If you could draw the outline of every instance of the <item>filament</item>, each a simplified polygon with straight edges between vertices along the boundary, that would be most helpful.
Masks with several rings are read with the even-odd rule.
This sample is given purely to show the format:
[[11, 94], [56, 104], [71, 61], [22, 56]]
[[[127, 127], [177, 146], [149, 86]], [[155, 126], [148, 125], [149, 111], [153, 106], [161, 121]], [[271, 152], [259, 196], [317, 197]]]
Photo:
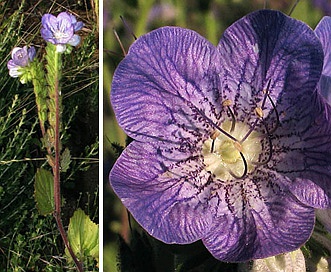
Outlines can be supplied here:
[[[263, 89], [264, 95], [264, 97], [262, 102], [262, 106], [259, 108], [258, 107], [254, 110], [258, 109], [261, 109], [257, 111], [260, 112], [260, 110], [263, 114], [263, 109], [265, 105], [267, 97], [269, 96], [269, 91], [271, 80], [270, 78], [267, 85], [267, 87], [264, 91]], [[242, 139], [240, 142], [241, 143], [243, 143], [249, 136], [255, 128], [258, 122], [259, 118], [257, 118], [254, 122], [254, 124], [253, 125]]]
[[212, 140], [212, 141], [210, 153], [213, 153], [214, 149], [214, 147], [215, 139]]
[[231, 133], [234, 131], [236, 123], [236, 120], [233, 112], [229, 106], [228, 105], [228, 110], [231, 116], [232, 120], [230, 132]]
[[271, 134], [273, 134], [276, 130], [278, 127], [280, 123], [279, 116], [279, 114], [276, 108], [276, 106], [271, 98], [269, 94], [268, 93], [268, 98], [270, 102], [271, 103], [276, 115], [276, 126], [270, 131], [268, 132]]
[[209, 118], [200, 110], [197, 108], [194, 109], [202, 115], [200, 116], [203, 116], [208, 123], [220, 132], [222, 133], [229, 138], [234, 141], [237, 141], [237, 139], [233, 136], [224, 130], [219, 126], [216, 124]]
[[244, 171], [242, 175], [240, 176], [238, 176], [231, 171], [230, 169], [228, 170], [231, 176], [237, 179], [241, 179], [245, 177], [247, 174], [248, 169], [248, 165], [246, 160], [242, 152], [241, 151], [239, 152], [241, 157], [243, 161], [244, 167]]

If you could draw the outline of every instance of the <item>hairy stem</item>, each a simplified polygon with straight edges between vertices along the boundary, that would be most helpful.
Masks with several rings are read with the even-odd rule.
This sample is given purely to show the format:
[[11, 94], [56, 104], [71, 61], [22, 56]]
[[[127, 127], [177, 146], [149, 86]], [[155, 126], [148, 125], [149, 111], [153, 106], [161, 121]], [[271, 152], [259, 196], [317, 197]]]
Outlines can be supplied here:
[[54, 164], [52, 167], [54, 179], [54, 200], [55, 206], [54, 217], [57, 223], [57, 225], [63, 241], [71, 256], [74, 261], [78, 271], [83, 272], [83, 267], [81, 262], [77, 258], [72, 249], [70, 245], [65, 231], [62, 223], [61, 214], [61, 203], [60, 180], [60, 163], [61, 145], [60, 140], [61, 104], [60, 92], [61, 92], [59, 84], [60, 76], [60, 71], [61, 67], [59, 67], [61, 63], [61, 59], [60, 53], [56, 52], [55, 55], [55, 67], [54, 89], [55, 109], [54, 144], [54, 151], [55, 155]]

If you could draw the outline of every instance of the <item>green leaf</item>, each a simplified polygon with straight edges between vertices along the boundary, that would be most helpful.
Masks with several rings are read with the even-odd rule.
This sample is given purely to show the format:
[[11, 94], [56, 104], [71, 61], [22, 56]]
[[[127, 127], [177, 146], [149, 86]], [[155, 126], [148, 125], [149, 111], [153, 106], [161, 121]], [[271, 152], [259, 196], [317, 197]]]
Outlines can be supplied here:
[[61, 172], [66, 172], [69, 168], [71, 161], [71, 157], [70, 152], [68, 148], [65, 148], [65, 149], [61, 155], [61, 163], [60, 161], [61, 167]]
[[46, 215], [52, 213], [54, 210], [54, 185], [53, 176], [51, 172], [47, 170], [41, 168], [37, 170], [35, 177], [35, 197], [36, 205], [38, 210], [41, 215]]
[[[88, 215], [86, 215], [81, 209], [77, 209], [70, 220], [68, 231], [68, 237], [69, 243], [73, 251], [80, 261], [84, 261], [87, 257], [92, 257], [98, 260], [99, 254], [99, 230], [98, 225], [91, 221]], [[65, 252], [70, 260], [71, 257], [66, 247]]]

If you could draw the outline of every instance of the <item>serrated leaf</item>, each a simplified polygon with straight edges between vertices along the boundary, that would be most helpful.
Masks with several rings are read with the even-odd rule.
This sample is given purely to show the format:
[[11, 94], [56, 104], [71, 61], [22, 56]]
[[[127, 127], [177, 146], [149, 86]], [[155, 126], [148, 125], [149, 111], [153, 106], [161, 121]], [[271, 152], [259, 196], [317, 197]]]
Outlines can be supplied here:
[[36, 205], [38, 210], [41, 215], [46, 215], [52, 213], [54, 210], [54, 185], [53, 176], [51, 172], [47, 170], [40, 168], [39, 170], [38, 168], [35, 177], [35, 197]]
[[246, 263], [246, 268], [244, 268], [245, 264], [240, 267], [239, 271], [244, 272], [258, 272], [262, 271], [267, 272], [299, 272], [306, 271], [305, 259], [301, 249], [299, 249], [294, 251], [263, 259], [254, 260], [253, 263], [248, 266]]
[[[83, 261], [87, 257], [92, 257], [98, 260], [99, 254], [99, 229], [97, 224], [90, 220], [89, 216], [84, 213], [81, 209], [77, 209], [71, 218], [68, 229], [68, 237], [69, 243], [73, 251], [79, 260]], [[69, 253], [67, 249], [65, 249], [65, 252], [68, 257], [71, 258]]]
[[71, 162], [71, 157], [70, 152], [68, 148], [65, 148], [65, 149], [61, 155], [61, 163], [60, 161], [61, 168], [61, 172], [66, 172], [69, 168], [69, 166]]

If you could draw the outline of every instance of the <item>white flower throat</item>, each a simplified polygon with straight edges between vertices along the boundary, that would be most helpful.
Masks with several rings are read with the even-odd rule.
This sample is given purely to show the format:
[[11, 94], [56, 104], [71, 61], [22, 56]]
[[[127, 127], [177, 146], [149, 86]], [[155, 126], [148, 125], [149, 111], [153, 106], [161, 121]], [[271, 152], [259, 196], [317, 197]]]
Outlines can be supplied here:
[[226, 135], [216, 130], [204, 143], [202, 149], [205, 167], [206, 170], [209, 171], [218, 178], [222, 180], [229, 180], [235, 177], [238, 178], [242, 177], [251, 172], [255, 169], [256, 165], [255, 163], [259, 161], [259, 157], [262, 151], [261, 140], [263, 135], [258, 132], [253, 130], [244, 141], [240, 142], [241, 139], [246, 136], [250, 129], [248, 125], [242, 122], [238, 122], [237, 121], [233, 129], [231, 121], [225, 121], [221, 127], [223, 130], [231, 134], [237, 141], [231, 139]]

